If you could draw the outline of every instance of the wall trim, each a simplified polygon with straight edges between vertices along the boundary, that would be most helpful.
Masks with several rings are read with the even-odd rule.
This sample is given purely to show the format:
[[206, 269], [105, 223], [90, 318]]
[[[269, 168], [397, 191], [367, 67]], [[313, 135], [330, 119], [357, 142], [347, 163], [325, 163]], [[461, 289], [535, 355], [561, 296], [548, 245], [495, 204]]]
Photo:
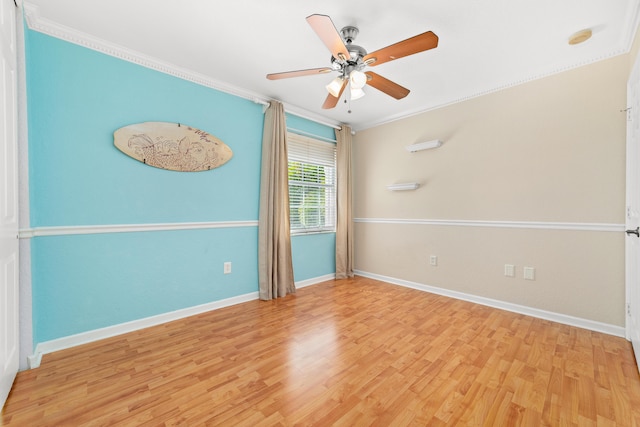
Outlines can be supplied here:
[[296, 281], [295, 284], [296, 288], [298, 289], [313, 285], [332, 280], [335, 280], [335, 272], [334, 274], [330, 274], [300, 281]]
[[[23, 5], [24, 14], [28, 28], [35, 31], [133, 63], [188, 81], [254, 102], [263, 106], [268, 106], [271, 100], [263, 95], [214, 79], [210, 77], [168, 62], [162, 61], [120, 45], [112, 43], [58, 23], [41, 17], [38, 6], [25, 1]], [[283, 103], [286, 112], [333, 128], [341, 128], [341, 123], [293, 105]]]
[[[37, 237], [72, 235], [160, 231], [167, 231], [201, 229], [251, 227], [258, 227], [258, 220], [241, 221], [194, 222], [184, 223], [127, 224], [75, 226], [34, 227], [19, 230], [19, 236], [22, 240]], [[427, 219], [398, 219], [376, 218], [355, 218], [354, 223], [391, 224], [483, 227], [534, 229], [563, 230], [615, 232], [625, 231], [625, 224], [597, 223], [540, 222], [512, 221], [451, 220]]]
[[[189, 81], [249, 100], [262, 105], [268, 104], [270, 100], [264, 96], [254, 92], [213, 79], [205, 75], [153, 58], [120, 45], [114, 44], [50, 20], [41, 17], [38, 6], [25, 1], [22, 6], [28, 27], [33, 30], [131, 62]], [[628, 53], [632, 45], [636, 27], [640, 18], [640, 8], [634, 3], [629, 11], [633, 16], [620, 47], [606, 54], [579, 63], [561, 67], [534, 75], [523, 76], [513, 81], [506, 82], [487, 88], [481, 88], [468, 95], [427, 108], [420, 107], [413, 110], [371, 121], [363, 124], [352, 130], [360, 131], [407, 118], [479, 97], [587, 65], [620, 55]], [[285, 111], [292, 114], [338, 129], [342, 124], [294, 105], [284, 103]]]
[[258, 220], [249, 220], [247, 221], [230, 221], [208, 222], [170, 223], [142, 224], [124, 224], [102, 225], [78, 226], [61, 226], [28, 228], [19, 230], [19, 238], [26, 239], [36, 237], [89, 234], [122, 233], [139, 232], [184, 230], [222, 228], [258, 227]]
[[354, 223], [393, 224], [416, 225], [460, 226], [477, 227], [512, 228], [531, 229], [564, 230], [619, 232], [625, 230], [625, 224], [605, 223], [583, 223], [561, 222], [542, 222], [520, 221], [495, 221], [473, 220], [452, 220], [430, 219], [398, 219], [376, 218], [355, 218]]
[[33, 355], [27, 357], [29, 368], [37, 368], [40, 364], [43, 355], [80, 345], [158, 325], [214, 310], [258, 299], [258, 292], [252, 292], [246, 294], [208, 303], [186, 308], [149, 317], [123, 323], [43, 342], [37, 344]]
[[[124, 323], [110, 326], [48, 341], [37, 344], [33, 355], [27, 357], [27, 363], [29, 370], [40, 366], [43, 355], [100, 340], [154, 326], [230, 306], [259, 299], [259, 292], [249, 293], [221, 300], [182, 309]], [[335, 273], [295, 282], [296, 288], [302, 288], [335, 279]]]
[[120, 45], [115, 44], [47, 19], [40, 16], [40, 11], [38, 6], [25, 1], [23, 7], [27, 25], [32, 30], [81, 46], [130, 62], [186, 80], [255, 102], [259, 104], [268, 104], [269, 100], [256, 93], [233, 86], [181, 67], [162, 61]]
[[625, 29], [625, 36], [624, 40], [623, 45], [626, 49], [626, 53], [630, 52], [633, 45], [634, 39], [640, 20], [640, 3], [631, 1], [627, 15], [633, 17], [627, 21], [628, 26]]
[[361, 124], [355, 131], [359, 131], [380, 126], [401, 120], [410, 118], [425, 113], [443, 108], [508, 89], [568, 71], [626, 54], [630, 51], [622, 47], [605, 54], [585, 60], [574, 64], [562, 66], [533, 75], [524, 76], [491, 87], [479, 88], [474, 92], [427, 108], [419, 107], [415, 109]]
[[355, 274], [365, 277], [386, 282], [392, 284], [448, 297], [508, 311], [542, 319], [577, 327], [614, 336], [625, 338], [625, 327], [618, 326], [549, 311], [479, 296], [405, 280], [363, 271], [355, 270]]
[[[33, 355], [27, 357], [27, 364], [30, 369], [36, 368], [40, 366], [43, 355], [146, 328], [249, 301], [258, 300], [259, 292], [252, 292], [246, 294], [149, 317], [39, 343], [36, 347]], [[625, 337], [625, 328], [617, 326], [538, 309], [432, 286], [367, 272], [356, 269], [355, 274], [392, 284], [492, 307], [590, 330], [620, 337]], [[335, 273], [295, 282], [298, 289], [335, 279]]]

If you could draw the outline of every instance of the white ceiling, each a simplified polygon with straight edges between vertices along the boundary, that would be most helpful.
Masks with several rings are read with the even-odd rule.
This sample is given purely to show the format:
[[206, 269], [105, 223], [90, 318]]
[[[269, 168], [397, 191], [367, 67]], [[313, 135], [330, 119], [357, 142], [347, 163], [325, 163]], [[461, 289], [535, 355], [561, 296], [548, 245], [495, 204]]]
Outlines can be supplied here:
[[[339, 0], [308, 1], [298, 0], [217, 0], [28, 0], [24, 2], [28, 23], [31, 28], [111, 53], [122, 51], [146, 65], [151, 65], [251, 99], [277, 99], [283, 101], [288, 111], [329, 123], [349, 123], [357, 130], [449, 104], [620, 54], [628, 52], [636, 29], [640, 0]], [[335, 109], [324, 110], [320, 108], [327, 95], [325, 86], [335, 75], [325, 74], [274, 81], [265, 79], [268, 73], [329, 66], [331, 54], [304, 19], [314, 13], [329, 15], [338, 30], [347, 25], [357, 26], [361, 32], [354, 42], [371, 52], [429, 30], [440, 36], [438, 48], [383, 64], [371, 70], [411, 90], [407, 98], [396, 100], [371, 87], [365, 87], [366, 96], [347, 105], [341, 101]], [[572, 34], [587, 27], [593, 30], [593, 37], [583, 44], [570, 46], [567, 41]]]

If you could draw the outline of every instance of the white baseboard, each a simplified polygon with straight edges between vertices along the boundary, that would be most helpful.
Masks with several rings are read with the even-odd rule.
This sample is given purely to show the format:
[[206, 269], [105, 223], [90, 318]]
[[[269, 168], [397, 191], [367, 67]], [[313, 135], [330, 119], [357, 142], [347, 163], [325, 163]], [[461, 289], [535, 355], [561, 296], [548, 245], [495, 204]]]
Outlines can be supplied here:
[[488, 298], [418, 283], [395, 278], [367, 272], [356, 270], [354, 274], [397, 285], [453, 298], [530, 316], [607, 334], [625, 338], [625, 328], [618, 326], [562, 314]]
[[[41, 365], [42, 355], [134, 331], [222, 308], [258, 299], [258, 291], [247, 294], [145, 318], [56, 339], [37, 344], [33, 355], [27, 357], [29, 369], [36, 368]], [[355, 274], [393, 284], [475, 303], [526, 315], [621, 337], [625, 337], [625, 328], [617, 326], [519, 305], [506, 302], [408, 281], [372, 273], [356, 270]], [[296, 282], [296, 288], [302, 288], [335, 279], [335, 273]]]
[[89, 331], [44, 342], [38, 343], [33, 355], [27, 357], [29, 368], [37, 368], [40, 364], [43, 355], [80, 345], [161, 324], [191, 316], [241, 303], [258, 299], [258, 292], [253, 292], [247, 294], [174, 311], [107, 327]]
[[295, 282], [295, 285], [297, 289], [313, 285], [327, 281], [336, 279], [335, 278], [335, 274], [330, 274], [322, 276], [301, 281]]
[[[27, 357], [28, 367], [32, 369], [40, 366], [42, 355], [115, 336], [199, 314], [249, 301], [256, 300], [260, 297], [258, 291], [246, 294], [166, 313], [111, 326], [43, 342], [37, 344], [33, 355]], [[335, 279], [335, 273], [296, 282], [296, 289]]]

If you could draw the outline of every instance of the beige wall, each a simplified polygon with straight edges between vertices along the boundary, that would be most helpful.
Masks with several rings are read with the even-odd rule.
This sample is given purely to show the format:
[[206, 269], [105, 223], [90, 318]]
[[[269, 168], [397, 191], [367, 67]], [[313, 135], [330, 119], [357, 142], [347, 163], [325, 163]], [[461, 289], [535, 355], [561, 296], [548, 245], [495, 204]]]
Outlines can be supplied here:
[[[625, 187], [625, 115], [619, 112], [626, 106], [626, 82], [629, 72], [630, 54], [617, 57], [405, 119], [359, 132], [354, 141], [355, 218], [464, 220], [618, 224], [624, 223]], [[624, 233], [612, 231], [583, 231], [374, 223], [356, 222], [356, 270], [387, 276], [624, 327]], [[438, 138], [445, 143], [438, 149], [412, 153], [405, 151], [405, 145]], [[416, 181], [422, 185], [417, 191], [391, 192], [385, 188], [389, 183]], [[536, 281], [522, 279], [522, 266], [536, 267]], [[517, 278], [507, 278], [502, 274], [507, 263], [516, 265]], [[432, 253], [440, 258], [438, 267], [429, 266], [429, 257]]]

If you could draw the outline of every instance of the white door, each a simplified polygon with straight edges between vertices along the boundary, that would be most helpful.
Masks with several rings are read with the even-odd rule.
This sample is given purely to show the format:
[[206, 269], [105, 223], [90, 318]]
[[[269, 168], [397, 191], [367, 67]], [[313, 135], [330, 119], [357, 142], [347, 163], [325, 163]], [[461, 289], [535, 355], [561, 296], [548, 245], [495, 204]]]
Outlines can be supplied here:
[[627, 134], [626, 187], [626, 224], [627, 234], [625, 246], [626, 256], [626, 329], [627, 338], [631, 340], [637, 361], [640, 367], [640, 228], [640, 168], [640, 56], [638, 56], [629, 79], [627, 89]]
[[17, 55], [16, 50], [15, 5], [13, 0], [0, 0], [0, 149], [0, 408], [4, 405], [18, 369], [19, 361], [18, 324], [18, 192], [17, 173], [17, 80], [16, 73]]

